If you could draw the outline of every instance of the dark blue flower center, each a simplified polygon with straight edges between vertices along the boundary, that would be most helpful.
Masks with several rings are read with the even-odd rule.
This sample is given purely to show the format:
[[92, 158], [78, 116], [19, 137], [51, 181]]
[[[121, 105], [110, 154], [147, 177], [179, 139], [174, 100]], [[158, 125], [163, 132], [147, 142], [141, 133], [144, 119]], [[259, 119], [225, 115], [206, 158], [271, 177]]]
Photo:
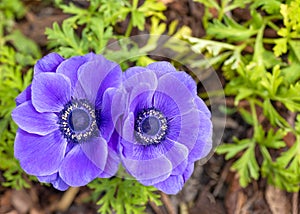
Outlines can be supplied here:
[[90, 104], [88, 100], [84, 99], [76, 100], [78, 99], [73, 99], [65, 105], [63, 110], [59, 114], [59, 118], [58, 123], [60, 127], [60, 130], [65, 138], [70, 142], [77, 143], [84, 142], [88, 141], [91, 137], [97, 136], [98, 132], [95, 111], [94, 107]]
[[137, 116], [135, 120], [135, 137], [138, 142], [143, 145], [159, 144], [161, 142], [165, 139], [168, 129], [168, 124], [167, 119], [160, 110], [153, 108], [148, 108], [138, 112]]
[[154, 136], [159, 132], [161, 124], [160, 125], [160, 121], [157, 117], [153, 116], [147, 116], [141, 123], [141, 129], [143, 133], [147, 135]]
[[87, 129], [89, 127], [91, 119], [89, 114], [83, 109], [74, 109], [74, 110], [70, 112], [68, 119], [69, 124], [71, 129], [74, 131], [83, 131]]

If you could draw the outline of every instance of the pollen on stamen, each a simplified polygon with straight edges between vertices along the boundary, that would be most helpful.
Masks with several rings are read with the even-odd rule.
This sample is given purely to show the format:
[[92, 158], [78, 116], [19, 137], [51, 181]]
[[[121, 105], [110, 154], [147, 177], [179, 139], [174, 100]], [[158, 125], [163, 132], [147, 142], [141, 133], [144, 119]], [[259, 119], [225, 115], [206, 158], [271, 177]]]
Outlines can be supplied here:
[[158, 144], [164, 140], [166, 135], [168, 131], [168, 124], [167, 119], [163, 114], [161, 111], [152, 107], [152, 108], [145, 109], [138, 113], [135, 122], [135, 137], [138, 142], [143, 145], [145, 145]]

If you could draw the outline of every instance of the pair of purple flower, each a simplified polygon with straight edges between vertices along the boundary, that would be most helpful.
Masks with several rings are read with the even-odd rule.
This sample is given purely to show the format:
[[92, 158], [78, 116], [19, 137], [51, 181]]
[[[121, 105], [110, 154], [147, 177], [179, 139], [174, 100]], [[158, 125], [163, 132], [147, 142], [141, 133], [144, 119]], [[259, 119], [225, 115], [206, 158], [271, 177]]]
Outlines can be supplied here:
[[91, 53], [84, 56], [77, 56], [66, 59], [55, 53], [51, 53], [38, 61], [34, 68], [34, 77], [31, 85], [16, 98], [17, 106], [13, 112], [12, 117], [19, 127], [15, 142], [15, 156], [20, 162], [21, 166], [28, 174], [35, 175], [42, 182], [52, 183], [54, 187], [60, 190], [65, 190], [70, 186], [83, 186], [98, 177], [107, 178], [116, 175], [120, 161], [128, 173], [144, 185], [152, 185], [168, 194], [176, 194], [191, 175], [193, 171], [195, 161], [206, 156], [212, 147], [212, 131], [211, 114], [201, 99], [197, 96], [196, 85], [192, 78], [184, 72], [178, 72], [169, 62], [157, 62], [144, 67], [132, 67], [123, 73], [119, 65], [106, 59], [102, 56]]

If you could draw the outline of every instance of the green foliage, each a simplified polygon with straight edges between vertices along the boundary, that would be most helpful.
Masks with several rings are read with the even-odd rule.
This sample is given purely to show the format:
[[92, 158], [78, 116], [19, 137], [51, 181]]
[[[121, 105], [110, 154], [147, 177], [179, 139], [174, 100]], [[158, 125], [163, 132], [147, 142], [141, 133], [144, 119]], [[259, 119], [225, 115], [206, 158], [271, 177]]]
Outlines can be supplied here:
[[25, 176], [23, 171], [19, 165], [18, 161], [14, 158], [13, 145], [17, 127], [11, 118], [11, 112], [15, 107], [15, 97], [30, 84], [32, 75], [32, 69], [28, 69], [28, 66], [32, 66], [41, 55], [39, 48], [34, 42], [27, 38], [18, 30], [12, 30], [13, 24], [16, 18], [20, 18], [24, 15], [25, 9], [21, 1], [15, 0], [11, 1], [5, 0], [0, 2], [0, 170], [4, 171], [3, 175], [6, 180], [1, 185], [18, 189], [25, 187], [29, 187], [28, 179], [34, 179], [31, 177]]
[[119, 214], [125, 213], [132, 214], [137, 214], [144, 213], [146, 206], [146, 204], [150, 201], [154, 202], [157, 205], [161, 205], [160, 196], [156, 193], [156, 189], [154, 187], [150, 187], [144, 186], [135, 180], [129, 179], [124, 179], [116, 177], [110, 179], [99, 179], [95, 180], [88, 185], [90, 188], [94, 190], [92, 197], [94, 200], [98, 200], [97, 204], [100, 205], [98, 212], [104, 214], [113, 213], [115, 212]]
[[[53, 29], [46, 29], [46, 34], [49, 40], [49, 48], [52, 48], [65, 57], [69, 57], [73, 55], [81, 55], [93, 51], [96, 53], [101, 53], [110, 39], [118, 38], [119, 39], [129, 37], [133, 28], [136, 27], [140, 30], [144, 30], [146, 17], [154, 17], [160, 20], [166, 19], [162, 12], [165, 10], [165, 6], [156, 0], [146, 0], [142, 5], [138, 7], [138, 0], [131, 1], [125, 0], [115, 0], [111, 1], [103, 0], [92, 0], [88, 8], [81, 8], [73, 4], [66, 5], [60, 0], [56, 0], [58, 7], [68, 14], [72, 14], [72, 16], [64, 21], [61, 28], [57, 23], [53, 23]], [[123, 25], [127, 17], [130, 17], [125, 35], [113, 33], [117, 30], [115, 24], [123, 22]], [[78, 35], [78, 29], [82, 29], [80, 37]]]
[[[226, 159], [236, 158], [231, 170], [238, 171], [240, 182], [243, 187], [247, 186], [253, 179], [256, 180], [261, 176], [266, 178], [269, 183], [288, 191], [299, 191], [300, 177], [300, 151], [299, 146], [300, 138], [298, 116], [296, 124], [287, 122], [287, 110], [293, 112], [300, 112], [300, 102], [299, 93], [300, 89], [299, 74], [300, 63], [299, 22], [300, 0], [292, 0], [287, 3], [277, 0], [260, 1], [256, 0], [247, 1], [252, 18], [244, 22], [237, 23], [234, 18], [228, 15], [235, 8], [244, 8], [246, 1], [233, 1], [221, 0], [220, 4], [216, 1], [197, 0], [210, 8], [214, 8], [219, 15], [215, 18], [207, 13], [203, 20], [207, 33], [206, 38], [195, 38], [186, 36], [185, 39], [192, 44], [192, 49], [205, 55], [213, 66], [222, 70], [228, 82], [225, 88], [226, 95], [234, 97], [237, 111], [247, 123], [253, 127], [253, 135], [248, 138], [242, 139], [234, 138], [233, 144], [224, 144], [218, 147], [217, 152], [225, 155]], [[264, 31], [268, 28], [278, 31], [279, 38], [273, 39], [265, 37]], [[290, 148], [283, 139], [289, 133], [296, 137], [295, 142], [290, 142]], [[207, 66], [207, 62], [198, 61], [197, 66]], [[241, 101], [248, 103], [246, 107], [239, 106]], [[287, 53], [287, 58], [280, 57], [283, 53]], [[262, 118], [266, 126], [260, 125]], [[271, 157], [271, 151], [277, 155]], [[264, 158], [261, 163], [258, 157]], [[272, 45], [272, 49], [266, 47]], [[261, 14], [261, 10], [266, 11]]]
[[18, 62], [18, 58], [23, 58], [27, 56], [22, 53], [16, 53], [12, 47], [5, 46], [0, 48], [0, 117], [0, 170], [4, 170], [4, 176], [6, 180], [2, 185], [19, 189], [23, 187], [29, 187], [28, 182], [23, 178], [24, 174], [22, 170], [19, 165], [18, 161], [14, 158], [13, 147], [14, 140], [17, 128], [16, 124], [12, 120], [10, 115], [12, 110], [15, 108], [15, 99], [17, 95], [29, 85], [31, 81], [32, 71], [31, 69], [26, 72], [26, 74], [22, 75], [22, 63]]
[[224, 17], [224, 24], [220, 21], [216, 19], [211, 23], [209, 23], [207, 31], [207, 35], [211, 35], [218, 39], [222, 39], [227, 38], [232, 40], [233, 41], [242, 41], [248, 39], [257, 33], [257, 29], [248, 28], [239, 24], [232, 19], [225, 16]]
[[287, 50], [293, 51], [297, 61], [299, 62], [300, 60], [299, 41], [296, 40], [300, 38], [300, 19], [299, 15], [300, 7], [300, 2], [299, 0], [295, 0], [293, 1], [292, 1], [288, 4], [282, 4], [280, 7], [280, 13], [282, 14], [284, 27], [280, 28], [280, 29], [277, 34], [283, 37], [276, 40], [275, 41], [274, 52], [276, 56], [279, 56], [287, 52]]
[[19, 0], [1, 0], [0, 3], [0, 35], [2, 35], [5, 29], [6, 30], [10, 31], [12, 29], [14, 22], [16, 18], [21, 18], [25, 13], [25, 9], [21, 1]]

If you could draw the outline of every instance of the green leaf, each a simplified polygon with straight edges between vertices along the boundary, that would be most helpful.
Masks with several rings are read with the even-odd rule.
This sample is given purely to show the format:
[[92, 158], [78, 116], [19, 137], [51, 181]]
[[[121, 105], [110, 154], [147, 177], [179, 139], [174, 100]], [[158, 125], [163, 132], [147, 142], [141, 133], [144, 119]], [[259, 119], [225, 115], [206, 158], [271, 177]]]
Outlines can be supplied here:
[[253, 142], [249, 139], [246, 139], [239, 141], [236, 139], [234, 140], [236, 144], [224, 144], [217, 147], [216, 153], [219, 154], [226, 154], [225, 157], [226, 160], [228, 160], [232, 158], [238, 154], [240, 152], [249, 147], [249, 143], [250, 144]]
[[262, 145], [267, 146], [265, 147], [270, 148], [277, 149], [282, 148], [286, 146], [285, 142], [283, 141], [283, 137], [285, 136], [287, 132], [282, 129], [278, 129], [275, 133], [274, 129], [270, 129], [267, 133], [267, 136], [261, 141], [257, 143], [260, 143]]
[[252, 143], [240, 158], [235, 162], [233, 164], [231, 168], [239, 173], [239, 181], [242, 187], [246, 187], [251, 181], [252, 178], [256, 180], [259, 178], [259, 167], [256, 160], [255, 153], [255, 145], [256, 144]]
[[217, 2], [218, 1], [213, 0], [207, 1], [209, 0], [194, 0], [194, 1], [204, 4], [206, 7], [211, 8], [215, 8], [219, 10], [220, 8], [220, 7]]
[[143, 29], [144, 31], [145, 17], [145, 16], [143, 12], [137, 10], [133, 10], [131, 14], [132, 14], [132, 22], [133, 26], [138, 27], [138, 29], [142, 31]]
[[291, 48], [291, 49], [294, 53], [298, 60], [299, 63], [300, 61], [300, 41], [294, 40], [289, 40], [289, 44]]
[[278, 92], [279, 87], [283, 82], [283, 77], [281, 74], [281, 70], [280, 72], [279, 66], [275, 66], [273, 69], [272, 75], [271, 73], [267, 73], [265, 74], [265, 78], [262, 78], [260, 82], [263, 87], [269, 91], [270, 95], [270, 97], [275, 97], [277, 94], [277, 90]]
[[200, 39], [193, 37], [188, 36], [184, 36], [184, 38], [188, 40], [192, 45], [192, 50], [196, 52], [197, 53], [202, 53], [206, 50], [211, 54], [214, 56], [215, 56], [219, 55], [221, 51], [227, 50], [231, 50], [232, 51], [236, 49], [236, 46], [230, 44], [214, 41], [202, 39]]
[[256, 8], [260, 7], [264, 10], [269, 14], [278, 14], [280, 13], [280, 9], [281, 1], [277, 0], [265, 0], [263, 1], [257, 0], [253, 2], [255, 3], [251, 5], [251, 8]]
[[155, 17], [161, 20], [166, 20], [166, 18], [164, 14], [162, 12], [166, 10], [166, 6], [161, 2], [157, 0], [146, 0], [142, 6], [138, 8], [138, 12], [139, 11], [145, 14], [146, 17], [151, 17], [149, 16]]
[[110, 213], [132, 213], [137, 214], [144, 213], [147, 202], [151, 201], [158, 205], [161, 205], [160, 195], [156, 193], [156, 189], [153, 187], [144, 186], [137, 181], [131, 178], [125, 179], [115, 177], [111, 179], [98, 179], [93, 181], [93, 182], [87, 185], [94, 190], [92, 197], [94, 200], [98, 200], [97, 204], [100, 205], [98, 212], [103, 214]]
[[275, 45], [273, 48], [273, 50], [276, 57], [277, 55], [277, 57], [282, 55], [283, 54], [287, 52], [287, 44], [288, 40], [285, 38], [281, 38], [277, 39], [274, 39]]
[[293, 63], [287, 67], [282, 69], [281, 71], [283, 76], [284, 76], [284, 79], [287, 84], [291, 84], [296, 82], [300, 77], [300, 71], [299, 73], [300, 68], [300, 64], [298, 63]]
[[251, 88], [240, 88], [239, 91], [238, 95], [235, 98], [234, 104], [237, 105], [239, 101], [251, 96], [254, 92]]
[[280, 90], [280, 91], [276, 97], [276, 101], [277, 100], [281, 102], [291, 111], [300, 111], [300, 99], [299, 95], [300, 87], [300, 82], [295, 83], [297, 84], [290, 85], [290, 86], [288, 89], [284, 90]]
[[246, 110], [243, 108], [239, 108], [238, 110], [242, 117], [248, 124], [253, 125], [253, 118], [250, 112]]
[[[23, 53], [21, 54], [29, 55], [31, 56], [31, 60], [34, 61], [34, 59], [40, 58], [41, 56], [41, 54], [39, 48], [36, 43], [24, 36], [19, 30], [16, 30], [7, 36], [6, 35], [6, 39], [12, 43], [17, 50], [17, 51]], [[27, 63], [22, 63], [22, 65], [25, 65]]]
[[218, 39], [227, 39], [230, 41], [244, 41], [246, 40], [257, 33], [257, 30], [253, 29], [249, 29], [241, 25], [236, 22], [231, 18], [224, 16], [224, 24], [218, 20], [214, 19], [212, 23], [209, 24], [207, 30], [207, 34], [215, 37]]
[[299, 168], [299, 162], [297, 170], [293, 170], [292, 168], [286, 168], [286, 166], [281, 165], [277, 162], [273, 162], [269, 153], [265, 147], [260, 145], [260, 149], [263, 155], [264, 159], [261, 169], [262, 176], [267, 178], [268, 179], [268, 183], [273, 185], [290, 192], [295, 192], [299, 191], [299, 185], [300, 181], [299, 176], [300, 173]]

